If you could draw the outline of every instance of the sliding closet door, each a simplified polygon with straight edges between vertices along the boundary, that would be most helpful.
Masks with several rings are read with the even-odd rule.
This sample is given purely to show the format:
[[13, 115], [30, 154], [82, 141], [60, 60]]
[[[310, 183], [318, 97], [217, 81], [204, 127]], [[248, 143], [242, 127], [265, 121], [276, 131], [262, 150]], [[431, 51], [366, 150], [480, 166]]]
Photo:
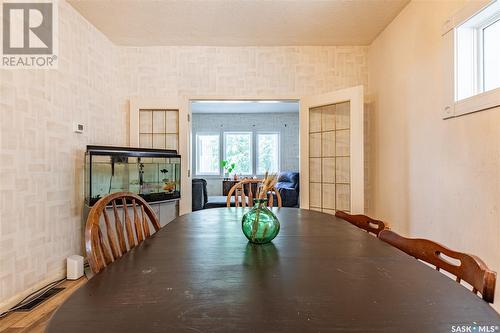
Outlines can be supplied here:
[[310, 107], [309, 124], [309, 194], [309, 209], [334, 214], [336, 210], [350, 211], [350, 130], [349, 125], [350, 101], [311, 108]]
[[361, 87], [356, 87], [306, 99], [301, 104], [301, 207], [332, 214], [337, 210], [359, 213], [364, 211], [363, 133], [363, 95]]

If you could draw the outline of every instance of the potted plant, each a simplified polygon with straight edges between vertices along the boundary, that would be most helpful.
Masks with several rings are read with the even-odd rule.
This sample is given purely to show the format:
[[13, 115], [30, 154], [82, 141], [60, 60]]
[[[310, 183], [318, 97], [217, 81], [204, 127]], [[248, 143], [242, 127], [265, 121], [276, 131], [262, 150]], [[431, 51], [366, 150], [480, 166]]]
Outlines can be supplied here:
[[229, 179], [229, 176], [234, 169], [235, 169], [236, 165], [233, 161], [233, 163], [231, 163], [227, 160], [222, 160], [221, 163], [221, 165], [225, 170], [224, 176], [226, 180]]

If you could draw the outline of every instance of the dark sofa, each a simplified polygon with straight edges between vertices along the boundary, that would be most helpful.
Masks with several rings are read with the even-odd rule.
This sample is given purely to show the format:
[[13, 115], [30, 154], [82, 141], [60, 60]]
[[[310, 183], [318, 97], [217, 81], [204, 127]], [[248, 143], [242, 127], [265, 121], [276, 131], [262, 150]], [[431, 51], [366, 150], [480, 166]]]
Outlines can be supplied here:
[[192, 181], [192, 211], [196, 211], [198, 210], [205, 209], [207, 204], [208, 198], [207, 188], [207, 184], [206, 180], [193, 178]]
[[299, 172], [283, 172], [279, 174], [278, 179], [276, 186], [281, 196], [282, 200], [282, 207], [299, 207]]
[[[276, 187], [281, 195], [283, 207], [299, 207], [299, 172], [283, 172], [278, 176], [278, 180]], [[207, 196], [207, 182], [203, 179], [192, 179], [192, 211], [209, 208], [226, 207], [226, 196]], [[231, 199], [231, 206], [234, 206], [234, 196]], [[277, 200], [275, 199], [275, 205], [277, 204]]]

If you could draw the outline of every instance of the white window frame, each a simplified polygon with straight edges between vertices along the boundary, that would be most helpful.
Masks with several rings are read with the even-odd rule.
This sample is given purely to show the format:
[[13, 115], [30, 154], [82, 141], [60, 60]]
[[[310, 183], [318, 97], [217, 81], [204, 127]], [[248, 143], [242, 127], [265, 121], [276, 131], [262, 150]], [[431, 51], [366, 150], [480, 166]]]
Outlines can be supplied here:
[[[481, 25], [477, 27], [478, 31], [478, 35], [477, 37], [479, 40], [478, 44], [479, 46], [479, 56], [483, 59], [479, 62], [480, 66], [479, 70], [480, 72], [479, 78], [480, 80], [480, 87], [483, 92], [485, 88], [484, 68], [482, 68], [485, 62], [484, 57], [484, 30], [494, 24], [500, 21], [500, 12], [486, 20], [481, 24]], [[499, 5], [500, 7], [500, 2]]]
[[250, 173], [242, 173], [238, 175], [247, 176], [253, 176], [254, 174], [254, 153], [253, 155], [254, 149], [253, 150], [254, 142], [254, 136], [252, 131], [224, 131], [223, 134], [223, 143], [222, 147], [223, 151], [223, 160], [227, 160], [226, 151], [227, 134], [242, 134], [249, 135], [250, 139], [250, 146], [249, 144], [250, 152]]
[[256, 176], [262, 176], [265, 174], [260, 174], [258, 173], [259, 169], [259, 135], [277, 135], [278, 137], [278, 172], [282, 171], [281, 170], [281, 133], [278, 131], [259, 131], [255, 133], [255, 145], [256, 149], [255, 160], [255, 172]]
[[[198, 176], [221, 176], [221, 169], [220, 165], [221, 157], [221, 137], [220, 132], [197, 132], [195, 135], [196, 148], [195, 155], [195, 168], [196, 166], [195, 174]], [[200, 160], [199, 156], [200, 151], [199, 144], [199, 137], [202, 136], [210, 136], [208, 135], [214, 136], [218, 136], [219, 143], [218, 146], [219, 146], [218, 153], [218, 162], [219, 160], [218, 168], [218, 172], [212, 172], [214, 173], [206, 172], [200, 172]]]
[[444, 23], [442, 28], [443, 44], [443, 65], [444, 81], [446, 85], [444, 93], [445, 100], [441, 115], [443, 119], [455, 117], [496, 107], [500, 105], [500, 88], [496, 88], [485, 92], [482, 91], [483, 85], [482, 65], [483, 61], [477, 61], [478, 57], [483, 57], [482, 52], [482, 29], [498, 19], [498, 16], [492, 17], [475, 27], [476, 33], [474, 37], [474, 56], [476, 60], [474, 79], [475, 95], [457, 101], [457, 85], [458, 67], [456, 50], [457, 48], [457, 29], [464, 23], [490, 5], [500, 0], [479, 0], [477, 1], [470, 1], [458, 12]]

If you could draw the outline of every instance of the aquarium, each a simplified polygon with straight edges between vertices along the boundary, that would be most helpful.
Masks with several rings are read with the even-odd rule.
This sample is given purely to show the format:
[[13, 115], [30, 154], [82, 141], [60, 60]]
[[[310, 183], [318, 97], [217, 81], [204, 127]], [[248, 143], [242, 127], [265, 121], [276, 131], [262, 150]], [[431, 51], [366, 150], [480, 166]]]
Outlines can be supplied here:
[[180, 198], [180, 178], [181, 156], [174, 150], [95, 146], [87, 146], [85, 161], [85, 199], [87, 204], [91, 206], [104, 196], [117, 192], [131, 192], [139, 195], [149, 202], [167, 201]]

